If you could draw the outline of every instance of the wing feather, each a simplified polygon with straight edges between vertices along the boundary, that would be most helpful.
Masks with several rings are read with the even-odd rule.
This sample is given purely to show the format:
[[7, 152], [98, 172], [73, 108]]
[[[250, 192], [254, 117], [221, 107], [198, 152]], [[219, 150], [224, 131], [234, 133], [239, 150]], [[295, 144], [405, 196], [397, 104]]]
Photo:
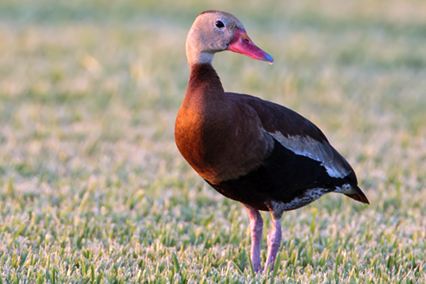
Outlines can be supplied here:
[[311, 122], [297, 113], [283, 106], [248, 95], [232, 93], [226, 93], [231, 100], [237, 100], [245, 103], [251, 106], [256, 112], [261, 121], [262, 125], [266, 132], [280, 142], [283, 146], [292, 151], [297, 155], [303, 155], [321, 163], [326, 169], [328, 174], [332, 177], [337, 178], [344, 178], [357, 185], [357, 180], [354, 172], [349, 164], [331, 145], [321, 130]]

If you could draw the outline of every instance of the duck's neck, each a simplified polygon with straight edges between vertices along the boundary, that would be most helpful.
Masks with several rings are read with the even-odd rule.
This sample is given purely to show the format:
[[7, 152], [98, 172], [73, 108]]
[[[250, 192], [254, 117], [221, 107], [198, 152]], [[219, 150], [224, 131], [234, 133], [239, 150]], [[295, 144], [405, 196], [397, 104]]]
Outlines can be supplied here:
[[214, 57], [214, 54], [209, 52], [202, 52], [194, 51], [190, 48], [188, 48], [186, 54], [187, 52], [188, 65], [191, 66], [198, 64], [202, 64], [207, 63], [211, 65], [213, 61]]
[[191, 99], [200, 102], [204, 102], [208, 100], [226, 99], [225, 93], [223, 88], [219, 77], [211, 64], [207, 63], [201, 64], [194, 64], [190, 66], [191, 70], [190, 75], [185, 101]]

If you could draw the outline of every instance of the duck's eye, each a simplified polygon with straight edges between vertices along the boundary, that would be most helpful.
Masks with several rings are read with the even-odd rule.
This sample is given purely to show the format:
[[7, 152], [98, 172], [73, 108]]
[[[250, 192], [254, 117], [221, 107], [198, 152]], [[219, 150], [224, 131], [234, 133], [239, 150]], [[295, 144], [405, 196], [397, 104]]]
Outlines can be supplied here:
[[224, 28], [225, 26], [225, 24], [220, 20], [219, 20], [215, 22], [215, 26], [220, 29]]

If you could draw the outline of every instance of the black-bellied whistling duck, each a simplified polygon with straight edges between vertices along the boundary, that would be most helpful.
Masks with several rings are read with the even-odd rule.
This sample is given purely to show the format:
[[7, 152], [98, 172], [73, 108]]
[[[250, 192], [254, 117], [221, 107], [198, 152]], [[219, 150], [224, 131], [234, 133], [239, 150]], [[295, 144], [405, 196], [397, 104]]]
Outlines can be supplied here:
[[256, 272], [261, 272], [260, 250], [263, 220], [259, 211], [269, 211], [273, 221], [273, 227], [267, 238], [268, 249], [265, 270], [272, 269], [280, 245], [281, 235], [281, 227], [280, 220], [284, 211], [292, 210], [305, 206], [329, 192], [338, 192], [363, 203], [369, 203], [365, 195], [357, 185], [357, 179], [353, 170], [346, 160], [332, 147], [323, 133], [312, 123], [295, 112], [283, 106], [248, 95], [225, 92], [219, 78], [212, 65], [214, 54], [221, 51], [228, 50], [244, 54], [250, 57], [272, 63], [273, 58], [255, 45], [248, 36], [241, 22], [234, 16], [226, 12], [214, 11], [205, 11], [197, 17], [189, 32], [186, 43], [186, 51], [190, 72], [190, 77], [186, 94], [176, 120], [175, 131], [175, 138], [177, 146], [182, 155], [201, 177], [220, 193], [227, 197], [240, 202], [247, 208], [250, 222], [252, 244], [251, 253], [253, 267]]

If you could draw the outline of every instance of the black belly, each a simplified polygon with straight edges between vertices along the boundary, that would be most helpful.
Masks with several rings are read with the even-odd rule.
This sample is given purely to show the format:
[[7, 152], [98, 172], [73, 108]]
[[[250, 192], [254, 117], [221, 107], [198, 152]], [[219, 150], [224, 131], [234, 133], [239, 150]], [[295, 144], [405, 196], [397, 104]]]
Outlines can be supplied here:
[[[329, 176], [325, 168], [321, 163], [310, 158], [295, 153], [281, 145], [275, 138], [274, 151], [266, 158], [260, 166], [245, 175], [235, 179], [225, 181], [215, 184], [208, 183], [220, 193], [229, 198], [250, 206], [259, 210], [268, 211], [266, 204], [271, 201], [282, 202], [288, 204], [295, 200], [308, 196], [310, 190], [323, 189], [321, 195], [335, 190], [336, 186], [340, 186], [351, 182], [344, 178], [334, 178]], [[295, 209], [307, 204], [306, 202], [290, 209]]]

